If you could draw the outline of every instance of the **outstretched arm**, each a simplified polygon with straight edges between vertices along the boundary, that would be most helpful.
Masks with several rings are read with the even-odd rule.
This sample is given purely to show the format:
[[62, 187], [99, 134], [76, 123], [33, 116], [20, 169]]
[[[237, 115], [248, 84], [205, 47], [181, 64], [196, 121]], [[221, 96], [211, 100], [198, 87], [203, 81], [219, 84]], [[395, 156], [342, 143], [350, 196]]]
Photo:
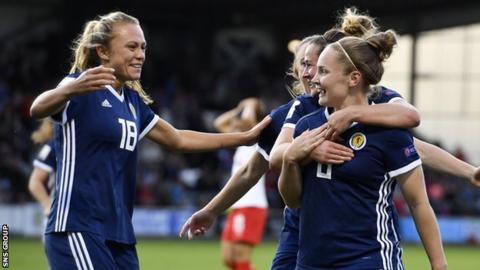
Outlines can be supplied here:
[[258, 124], [248, 131], [242, 132], [223, 133], [219, 134], [215, 133], [207, 133], [188, 130], [178, 130], [162, 119], [159, 119], [155, 126], [148, 132], [146, 136], [157, 143], [169, 149], [177, 151], [194, 152], [211, 151], [223, 148], [234, 147], [242, 145], [249, 145], [255, 142], [263, 129], [270, 123], [271, 118], [267, 116]]
[[371, 105], [354, 105], [337, 111], [331, 115], [328, 123], [329, 125], [327, 132], [327, 139], [335, 139], [349, 127], [353, 122], [357, 122], [369, 125], [380, 126], [395, 128], [414, 128], [420, 124], [420, 116], [416, 108], [402, 99], [400, 99], [391, 103], [387, 103]]
[[64, 108], [66, 104], [73, 96], [103, 89], [107, 85], [112, 85], [115, 81], [115, 76], [113, 75], [114, 69], [100, 66], [87, 70], [78, 77], [69, 82], [60, 85], [54, 89], [46, 91], [39, 95], [33, 102], [30, 109], [31, 116], [35, 118], [44, 118], [55, 114], [59, 112]]
[[182, 237], [187, 233], [189, 239], [192, 239], [194, 235], [196, 236], [204, 234], [212, 225], [217, 216], [230, 207], [244, 195], [255, 185], [266, 171], [268, 171], [268, 162], [257, 152], [252, 157], [247, 164], [243, 166], [236, 172], [232, 176], [222, 190], [203, 208], [192, 215], [183, 226], [179, 236]]
[[441, 237], [436, 218], [427, 196], [423, 173], [421, 166], [419, 166], [414, 169], [397, 177], [398, 183], [404, 197], [409, 207], [418, 232], [430, 262], [432, 269], [436, 270], [447, 269], [447, 263], [443, 248]]
[[414, 138], [414, 143], [418, 151], [422, 161], [422, 163], [431, 168], [439, 171], [467, 179], [473, 184], [478, 187], [480, 187], [480, 179], [474, 177], [475, 167], [455, 157], [446, 151], [436, 146], [416, 138]]

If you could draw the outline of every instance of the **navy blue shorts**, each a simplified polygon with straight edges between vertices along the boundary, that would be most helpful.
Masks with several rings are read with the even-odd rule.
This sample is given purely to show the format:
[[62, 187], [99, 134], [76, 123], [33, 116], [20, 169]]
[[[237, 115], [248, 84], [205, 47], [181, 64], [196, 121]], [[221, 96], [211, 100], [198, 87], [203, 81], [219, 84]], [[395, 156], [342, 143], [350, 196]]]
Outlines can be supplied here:
[[299, 215], [298, 211], [292, 210], [285, 207], [284, 214], [284, 225], [280, 234], [279, 242], [275, 256], [272, 262], [271, 270], [294, 270], [296, 267], [297, 255], [299, 248]]
[[124, 244], [106, 240], [99, 235], [86, 232], [66, 232], [62, 233], [50, 233], [45, 235], [45, 245], [49, 263], [52, 270], [61, 269], [73, 269], [86, 270], [101, 269], [110, 270], [123, 269], [127, 270], [134, 269], [139, 269], [139, 265], [135, 245], [133, 244]]

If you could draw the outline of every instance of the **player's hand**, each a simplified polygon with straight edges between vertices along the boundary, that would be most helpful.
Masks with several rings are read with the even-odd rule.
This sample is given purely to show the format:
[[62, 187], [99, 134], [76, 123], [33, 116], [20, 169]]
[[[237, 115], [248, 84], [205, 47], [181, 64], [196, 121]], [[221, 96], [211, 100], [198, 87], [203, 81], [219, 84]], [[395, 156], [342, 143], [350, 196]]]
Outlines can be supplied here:
[[194, 236], [204, 235], [208, 229], [210, 229], [216, 219], [216, 216], [210, 212], [202, 209], [203, 210], [198, 211], [191, 216], [185, 223], [182, 227], [179, 236], [181, 239], [186, 233], [188, 236], [188, 240], [192, 240]]
[[272, 120], [270, 116], [266, 116], [262, 121], [249, 130], [245, 132], [244, 133], [246, 137], [245, 138], [246, 141], [245, 142], [246, 145], [251, 145], [257, 142], [258, 138], [263, 130], [265, 128], [269, 125]]
[[477, 187], [480, 187], [480, 167], [477, 167], [474, 172], [471, 178], [470, 177], [470, 182]]
[[328, 123], [327, 131], [325, 136], [327, 140], [335, 141], [346, 129], [348, 129], [353, 122], [353, 117], [352, 119], [353, 114], [349, 109], [348, 107], [341, 110], [337, 111], [336, 111], [332, 114], [330, 116]]
[[347, 147], [337, 143], [331, 141], [325, 140], [310, 153], [310, 158], [320, 163], [325, 164], [341, 164], [346, 161], [350, 161], [353, 157], [353, 150]]
[[304, 132], [299, 136], [293, 140], [286, 150], [284, 154], [284, 159], [295, 162], [302, 163], [307, 158], [308, 158], [313, 150], [325, 141], [326, 123], [320, 127], [316, 128], [312, 130], [308, 130]]
[[98, 66], [86, 70], [77, 78], [65, 86], [71, 96], [86, 94], [90, 92], [99, 90], [104, 89], [107, 85], [111, 85], [115, 82], [116, 78], [114, 75], [114, 69], [102, 66]]

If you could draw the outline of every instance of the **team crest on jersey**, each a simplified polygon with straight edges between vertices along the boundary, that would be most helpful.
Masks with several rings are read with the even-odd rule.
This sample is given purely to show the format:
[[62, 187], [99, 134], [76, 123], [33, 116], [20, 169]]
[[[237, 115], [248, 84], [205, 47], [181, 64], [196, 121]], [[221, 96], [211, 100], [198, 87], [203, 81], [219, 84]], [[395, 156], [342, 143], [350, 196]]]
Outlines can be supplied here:
[[130, 103], [129, 102], [129, 107], [131, 112], [133, 115], [135, 119], [137, 119], [135, 107]]
[[353, 134], [349, 141], [350, 147], [355, 150], [359, 150], [363, 148], [366, 144], [367, 141], [366, 136], [362, 133], [358, 132], [358, 133]]

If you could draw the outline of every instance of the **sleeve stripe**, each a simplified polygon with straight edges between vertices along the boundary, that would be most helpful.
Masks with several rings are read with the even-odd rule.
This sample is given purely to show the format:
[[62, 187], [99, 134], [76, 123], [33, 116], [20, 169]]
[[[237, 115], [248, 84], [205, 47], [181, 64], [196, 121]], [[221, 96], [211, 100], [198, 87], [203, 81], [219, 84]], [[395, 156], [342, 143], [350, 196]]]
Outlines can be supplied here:
[[271, 160], [269, 158], [269, 154], [267, 154], [267, 152], [262, 148], [258, 145], [257, 146], [257, 152], [267, 161]]
[[52, 173], [53, 172], [53, 168], [50, 166], [38, 160], [34, 160], [33, 165], [33, 166], [41, 169], [49, 173]]
[[387, 172], [391, 179], [392, 178], [410, 171], [411, 170], [422, 164], [421, 160], [419, 159], [418, 159], [414, 161], [405, 166], [400, 168], [393, 171]]
[[158, 121], [159, 120], [159, 116], [155, 114], [152, 120], [151, 121], [147, 126], [141, 133], [139, 136], [139, 141], [153, 128]]
[[283, 127], [281, 128], [295, 128], [296, 124], [290, 123], [284, 123]]

